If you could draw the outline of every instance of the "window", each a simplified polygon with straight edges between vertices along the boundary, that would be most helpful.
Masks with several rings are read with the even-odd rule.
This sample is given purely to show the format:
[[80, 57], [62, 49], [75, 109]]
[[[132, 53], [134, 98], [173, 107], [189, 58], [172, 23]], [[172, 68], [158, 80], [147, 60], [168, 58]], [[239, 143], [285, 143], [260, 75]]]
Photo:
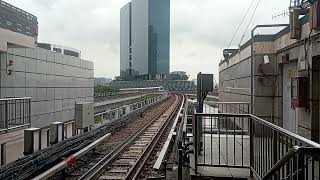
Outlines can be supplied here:
[[64, 53], [65, 55], [74, 56], [75, 57], [79, 57], [79, 53], [73, 51], [67, 50], [65, 48]]
[[62, 49], [58, 48], [53, 48], [53, 51], [58, 53], [62, 53]]

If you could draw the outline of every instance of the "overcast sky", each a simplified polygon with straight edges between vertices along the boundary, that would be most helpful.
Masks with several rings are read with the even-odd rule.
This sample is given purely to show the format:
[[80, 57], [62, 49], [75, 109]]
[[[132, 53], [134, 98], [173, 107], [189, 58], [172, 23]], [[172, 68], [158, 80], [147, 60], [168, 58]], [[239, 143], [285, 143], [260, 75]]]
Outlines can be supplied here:
[[[82, 58], [88, 60], [93, 61], [95, 65], [95, 76], [112, 78], [119, 75], [120, 57], [119, 31], [120, 27], [120, 8], [130, 0], [7, 0], [5, 1], [12, 4], [37, 16], [39, 23], [39, 42], [45, 42], [67, 46], [76, 48], [82, 50]], [[214, 73], [218, 78], [218, 66], [219, 62], [222, 57], [222, 51], [228, 44], [247, 8], [252, 0], [171, 0], [171, 71], [178, 70], [182, 70], [191, 75], [191, 78], [195, 78], [198, 72]], [[272, 16], [280, 13], [288, 8], [289, 0], [261, 0], [255, 16], [249, 29], [255, 25], [259, 24], [280, 23], [288, 22], [288, 17], [280, 17], [273, 20]], [[250, 18], [248, 16], [233, 45], [237, 46]], [[254, 8], [258, 0], [256, 0], [249, 14], [251, 16]], [[248, 40], [250, 32], [246, 33], [245, 40]]]

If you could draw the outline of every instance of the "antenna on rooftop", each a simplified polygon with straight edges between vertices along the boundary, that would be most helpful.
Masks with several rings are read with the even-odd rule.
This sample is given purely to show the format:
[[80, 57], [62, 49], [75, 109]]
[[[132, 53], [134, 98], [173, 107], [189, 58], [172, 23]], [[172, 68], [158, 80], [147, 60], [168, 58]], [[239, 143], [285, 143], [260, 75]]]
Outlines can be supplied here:
[[280, 17], [285, 18], [289, 16], [290, 15], [290, 11], [288, 10], [284, 10], [280, 13], [276, 14], [272, 16], [272, 20], [276, 19]]
[[[299, 10], [300, 12], [306, 12], [310, 7], [314, 1], [315, 0], [290, 0], [290, 2], [288, 10], [284, 10], [280, 13], [276, 14], [272, 16], [272, 20], [280, 17], [283, 18], [288, 17], [290, 16], [290, 12], [294, 10]], [[301, 13], [303, 14], [305, 13]]]

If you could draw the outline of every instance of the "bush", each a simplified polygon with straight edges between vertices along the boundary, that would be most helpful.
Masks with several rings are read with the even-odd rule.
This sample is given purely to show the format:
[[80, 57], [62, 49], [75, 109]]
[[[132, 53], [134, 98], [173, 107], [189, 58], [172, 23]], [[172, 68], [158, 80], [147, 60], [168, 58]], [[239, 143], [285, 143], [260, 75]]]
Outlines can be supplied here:
[[116, 89], [109, 87], [101, 85], [98, 85], [94, 87], [94, 92], [97, 93], [103, 93], [114, 92], [118, 92], [118, 89]]

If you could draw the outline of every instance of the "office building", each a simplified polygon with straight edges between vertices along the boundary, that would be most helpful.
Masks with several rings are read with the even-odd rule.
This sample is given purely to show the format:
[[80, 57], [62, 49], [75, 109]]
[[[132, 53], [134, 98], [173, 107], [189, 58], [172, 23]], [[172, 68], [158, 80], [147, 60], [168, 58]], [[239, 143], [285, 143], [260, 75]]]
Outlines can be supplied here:
[[37, 17], [23, 10], [5, 2], [0, 0], [0, 51], [7, 51], [7, 48], [14, 47], [25, 47], [34, 48], [37, 40], [38, 34], [38, 24]]
[[151, 79], [157, 75], [164, 75], [169, 74], [170, 70], [170, 0], [134, 0], [121, 8], [121, 60], [120, 77], [139, 77], [136, 79]]

